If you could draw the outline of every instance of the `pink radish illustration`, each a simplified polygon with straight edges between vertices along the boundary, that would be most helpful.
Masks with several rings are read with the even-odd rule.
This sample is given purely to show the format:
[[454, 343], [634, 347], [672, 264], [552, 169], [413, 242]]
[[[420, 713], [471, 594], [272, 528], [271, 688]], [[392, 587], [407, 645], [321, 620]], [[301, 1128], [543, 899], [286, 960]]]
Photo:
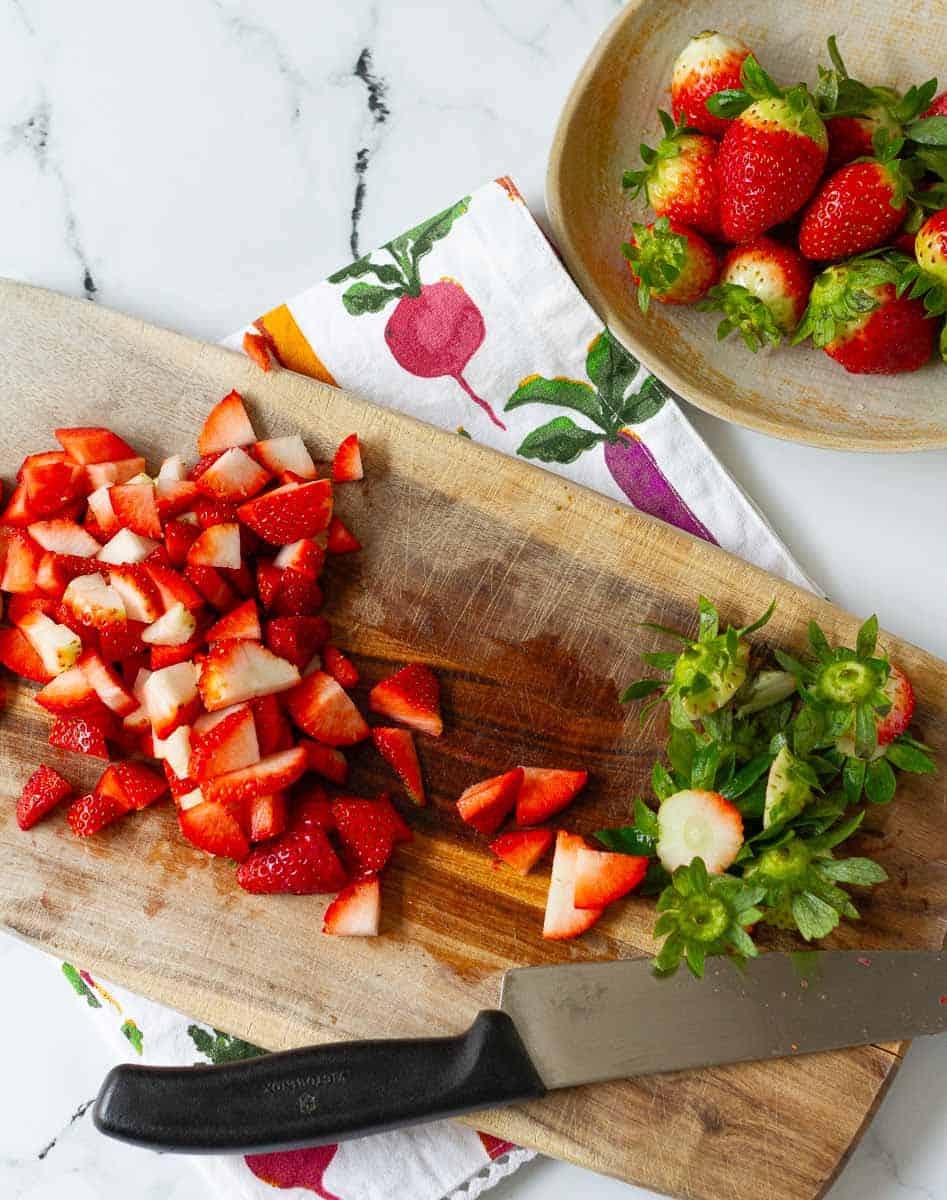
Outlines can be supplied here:
[[[447, 278], [427, 285], [420, 280], [419, 261], [431, 251], [435, 242], [447, 236], [455, 220], [469, 209], [470, 196], [383, 246], [394, 263], [374, 264], [366, 255], [328, 278], [331, 284], [357, 279], [343, 294], [342, 302], [352, 316], [381, 312], [393, 299], [398, 301], [385, 329], [385, 340], [394, 358], [403, 369], [421, 378], [450, 377], [475, 402], [499, 428], [506, 429], [488, 401], [476, 394], [462, 373], [486, 337], [483, 315], [459, 282]], [[378, 283], [362, 282], [365, 275], [374, 275]]]
[[275, 1188], [299, 1188], [312, 1192], [322, 1200], [342, 1200], [336, 1195], [326, 1190], [323, 1180], [325, 1172], [333, 1160], [338, 1149], [337, 1143], [318, 1147], [289, 1151], [280, 1151], [267, 1154], [245, 1156], [245, 1162], [255, 1176]]
[[518, 454], [544, 462], [571, 463], [583, 453], [602, 443], [605, 462], [616, 484], [637, 509], [717, 545], [716, 538], [689, 507], [659, 467], [647, 445], [626, 426], [643, 423], [660, 411], [668, 397], [661, 383], [649, 375], [636, 393], [628, 392], [639, 370], [639, 363], [605, 330], [590, 344], [585, 365], [590, 382], [561, 378], [550, 379], [535, 375], [523, 379], [504, 407], [507, 412], [532, 402], [574, 410], [598, 427], [594, 430], [578, 424], [568, 416], [560, 415], [529, 433], [518, 448]]

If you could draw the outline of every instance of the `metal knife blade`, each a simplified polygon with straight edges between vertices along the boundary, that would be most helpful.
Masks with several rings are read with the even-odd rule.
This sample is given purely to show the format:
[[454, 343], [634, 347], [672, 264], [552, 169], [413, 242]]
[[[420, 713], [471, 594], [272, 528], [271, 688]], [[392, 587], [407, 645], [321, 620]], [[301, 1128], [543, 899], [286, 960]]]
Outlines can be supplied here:
[[514, 969], [504, 974], [500, 1006], [512, 1019], [547, 1089], [710, 1065], [771, 1058], [947, 1031], [947, 954], [924, 951], [825, 951], [788, 955], [766, 953], [740, 970], [728, 959], [708, 959], [705, 978], [699, 981], [683, 969], [667, 979], [656, 977], [650, 959]]

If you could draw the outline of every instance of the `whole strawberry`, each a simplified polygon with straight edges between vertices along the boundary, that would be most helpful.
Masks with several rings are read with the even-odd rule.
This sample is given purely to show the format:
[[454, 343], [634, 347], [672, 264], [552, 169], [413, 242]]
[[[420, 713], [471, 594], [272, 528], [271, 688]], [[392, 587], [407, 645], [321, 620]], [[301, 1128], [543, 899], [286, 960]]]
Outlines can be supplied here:
[[914, 253], [916, 262], [907, 267], [904, 278], [909, 285], [902, 289], [913, 298], [922, 298], [927, 312], [933, 316], [938, 316], [947, 312], [947, 207], [931, 215], [918, 230], [914, 240]]
[[[902, 126], [892, 111], [903, 102], [899, 92], [887, 87], [870, 87], [851, 77], [842, 58], [834, 35], [828, 38], [828, 50], [832, 68], [819, 67], [819, 80], [814, 93], [815, 102], [825, 122], [829, 141], [827, 166], [830, 171], [858, 158], [873, 155], [873, 139], [881, 130], [891, 139], [902, 135]], [[917, 106], [905, 110], [904, 121], [920, 112], [920, 98]]]
[[655, 149], [642, 144], [640, 152], [645, 165], [642, 169], [624, 172], [623, 185], [634, 197], [643, 192], [647, 202], [658, 216], [665, 216], [713, 237], [720, 237], [719, 193], [716, 166], [718, 146], [714, 139], [682, 124], [676, 126], [667, 112], [658, 111], [665, 135]]
[[927, 118], [937, 116], [943, 116], [947, 117], [947, 91], [944, 91], [935, 97], [927, 110], [922, 114], [923, 118]]
[[763, 235], [753, 241], [733, 248], [724, 259], [719, 282], [698, 305], [703, 311], [723, 311], [724, 317], [717, 329], [718, 341], [738, 330], [749, 349], [755, 353], [763, 343], [778, 345], [784, 335], [792, 335], [801, 320], [809, 298], [812, 282], [812, 273], [809, 265], [795, 249]]
[[622, 250], [637, 285], [637, 295], [642, 311], [647, 311], [652, 297], [664, 304], [690, 304], [700, 298], [717, 280], [718, 264], [715, 252], [700, 234], [685, 226], [662, 217], [650, 225], [633, 224], [632, 242], [624, 244]]
[[818, 185], [826, 160], [828, 142], [825, 127], [804, 84], [785, 91], [778, 87], [751, 55], [743, 62], [742, 75], [743, 89], [722, 94], [708, 101], [712, 112], [734, 116], [722, 142], [717, 161], [720, 191], [721, 223], [725, 239], [732, 242], [748, 241], [788, 219], [808, 201]]
[[937, 330], [936, 322], [926, 314], [922, 301], [904, 296], [905, 274], [911, 261], [893, 250], [881, 255], [868, 255], [828, 268], [815, 281], [806, 313], [793, 339], [794, 345], [810, 336], [815, 344], [852, 374], [895, 374], [917, 370], [930, 359]]
[[741, 66], [751, 51], [740, 39], [713, 31], [705, 31], [692, 38], [677, 57], [672, 70], [671, 91], [673, 112], [676, 120], [704, 133], [719, 137], [725, 133], [729, 122], [726, 118], [714, 115], [708, 109], [706, 103], [709, 97], [723, 90], [739, 89], [741, 85]]

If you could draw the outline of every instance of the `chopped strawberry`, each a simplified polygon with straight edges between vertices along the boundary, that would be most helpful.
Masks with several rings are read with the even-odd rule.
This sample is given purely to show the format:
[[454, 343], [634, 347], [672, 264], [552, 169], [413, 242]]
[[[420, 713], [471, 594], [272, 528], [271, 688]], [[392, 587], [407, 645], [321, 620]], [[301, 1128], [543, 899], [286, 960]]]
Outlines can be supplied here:
[[122, 438], [105, 428], [91, 427], [63, 428], [55, 430], [55, 436], [71, 459], [83, 465], [135, 458], [135, 452]]
[[183, 568], [186, 562], [189, 548], [197, 538], [200, 532], [199, 527], [189, 522], [177, 520], [169, 520], [165, 525], [165, 548], [172, 566], [178, 569]]
[[357, 481], [363, 479], [363, 470], [357, 432], [347, 436], [338, 447], [332, 460], [331, 474], [333, 482]]
[[497, 830], [514, 807], [524, 776], [523, 768], [518, 767], [504, 774], [489, 778], [471, 786], [462, 793], [457, 802], [458, 813], [465, 822], [480, 832], [489, 836]]
[[523, 782], [517, 799], [516, 814], [516, 824], [522, 826], [538, 824], [567, 806], [587, 782], [588, 773], [582, 770], [577, 771], [537, 768], [524, 768]]
[[160, 739], [165, 739], [180, 726], [189, 725], [200, 711], [200, 699], [197, 688], [198, 668], [191, 662], [181, 662], [153, 672], [144, 684], [143, 699], [155, 735]]
[[132, 692], [127, 688], [122, 680], [103, 658], [94, 651], [86, 651], [79, 660], [79, 666], [105, 706], [120, 716], [124, 716], [134, 711], [138, 706], [138, 701]]
[[288, 827], [288, 811], [285, 793], [279, 792], [274, 794], [254, 797], [248, 804], [247, 823], [249, 840], [253, 843], [264, 841], [280, 836]]
[[36, 578], [37, 586], [49, 595], [61, 598], [68, 584], [79, 575], [98, 574], [98, 563], [88, 558], [57, 554], [47, 551], [42, 555], [37, 569]]
[[539, 829], [511, 832], [501, 835], [490, 843], [490, 849], [519, 875], [527, 875], [532, 868], [547, 852], [553, 843], [555, 836], [553, 830]]
[[327, 833], [336, 832], [336, 823], [331, 802], [321, 784], [300, 784], [294, 791], [294, 807], [292, 821], [292, 828], [312, 827], [321, 829]]
[[108, 568], [108, 582], [121, 598], [126, 616], [129, 620], [150, 624], [158, 619], [167, 608], [172, 607], [163, 602], [163, 598], [147, 568], [137, 564], [117, 564]]
[[19, 617], [18, 627], [28, 640], [41, 659], [44, 667], [51, 675], [57, 676], [74, 666], [82, 652], [83, 645], [79, 636], [68, 626], [58, 623], [46, 614], [35, 609]]
[[247, 766], [218, 775], [203, 782], [203, 789], [207, 799], [228, 803], [245, 804], [257, 796], [273, 794], [291, 786], [306, 771], [306, 752], [300, 746], [269, 756]]
[[354, 688], [359, 681], [359, 674], [351, 660], [335, 647], [327, 644], [322, 651], [322, 660], [325, 671], [333, 677], [342, 686], [346, 688]]
[[329, 625], [325, 618], [318, 616], [277, 617], [267, 622], [265, 632], [266, 645], [275, 653], [285, 658], [296, 665], [300, 671], [304, 669], [324, 644], [329, 635]]
[[329, 905], [324, 916], [323, 933], [338, 936], [377, 936], [380, 924], [381, 898], [380, 881], [378, 875], [371, 875], [354, 881], [341, 891]]
[[566, 940], [577, 936], [589, 929], [602, 915], [604, 908], [578, 909], [575, 905], [575, 888], [579, 852], [586, 847], [582, 838], [560, 830], [557, 836], [550, 883], [547, 898], [543, 931], [543, 938], [558, 940]]
[[892, 705], [887, 714], [879, 719], [877, 727], [877, 741], [880, 746], [885, 746], [906, 730], [910, 724], [915, 708], [915, 695], [909, 679], [899, 667], [892, 665], [884, 690], [886, 696]]
[[324, 564], [325, 552], [322, 546], [312, 539], [300, 539], [281, 548], [273, 561], [273, 565], [281, 569], [292, 569], [315, 580], [321, 572]]
[[53, 518], [46, 520], [33, 522], [28, 527], [28, 532], [35, 542], [45, 550], [60, 555], [69, 555], [81, 558], [88, 558], [97, 554], [101, 549], [101, 544], [76, 522], [59, 518]]
[[680, 866], [689, 864], [699, 855], [710, 874], [722, 874], [736, 859], [744, 840], [743, 819], [736, 807], [718, 793], [699, 789], [689, 789], [677, 792], [662, 801], [658, 814], [659, 834], [656, 845], [656, 855], [667, 871], [673, 872]]
[[[130, 564], [139, 563], [149, 558], [159, 547], [164, 550], [158, 541], [138, 534], [127, 528], [122, 528], [104, 545], [97, 555], [98, 561], [110, 564]], [[131, 486], [149, 486], [147, 485], [127, 485]]]
[[241, 566], [240, 533], [236, 523], [209, 526], [194, 540], [187, 553], [187, 565], [229, 568], [235, 569]]
[[235, 447], [227, 450], [204, 471], [195, 482], [198, 490], [203, 494], [215, 500], [236, 503], [248, 500], [260, 492], [270, 479], [270, 473], [242, 449]]
[[[170, 770], [172, 775], [183, 781], [189, 777], [191, 728], [187, 725], [179, 725], [168, 737], [163, 739], [153, 734], [150, 756], [165, 763], [166, 771]], [[169, 782], [174, 783], [169, 775]], [[196, 786], [195, 782], [190, 786]]]
[[[88, 508], [85, 520], [85, 528], [99, 541], [105, 541], [112, 537], [119, 529], [119, 522], [112, 505], [109, 486], [102, 486], [91, 493], [88, 498]], [[94, 526], [94, 530], [90, 528], [90, 521]]]
[[341, 785], [346, 782], [348, 774], [348, 764], [343, 753], [336, 749], [304, 738], [300, 744], [306, 749], [307, 755], [308, 769], [315, 772], [331, 781]]
[[171, 568], [150, 560], [144, 568], [158, 590], [162, 605], [165, 610], [180, 602], [192, 611], [197, 611], [204, 606], [204, 598], [195, 586]]
[[186, 565], [184, 573], [186, 578], [197, 590], [205, 600], [220, 612], [228, 612], [239, 604], [239, 597], [216, 568], [190, 562]]
[[213, 525], [233, 523], [237, 522], [237, 505], [202, 496], [195, 501], [192, 511], [201, 529], [206, 529]]
[[[63, 454], [62, 461], [50, 461], [29, 463], [27, 459], [21, 469], [22, 481], [26, 488], [28, 507], [38, 516], [53, 516], [69, 505], [85, 497], [90, 489], [84, 467], [70, 461]], [[30, 456], [35, 459], [52, 458], [57, 452], [48, 455]]]
[[98, 648], [101, 655], [107, 662], [122, 663], [131, 658], [136, 659], [146, 654], [147, 648], [142, 637], [147, 628], [142, 622], [126, 621], [123, 625], [109, 626], [102, 629], [98, 635]]
[[0, 587], [6, 593], [33, 593], [37, 587], [37, 573], [43, 552], [41, 548], [24, 530], [14, 530], [5, 540], [5, 562]]
[[123, 816], [126, 810], [112, 797], [106, 793], [95, 792], [81, 796], [74, 801], [67, 812], [67, 820], [76, 837], [86, 837], [91, 836]]
[[250, 766], [260, 761], [261, 756], [252, 710], [245, 706], [230, 713], [201, 736], [192, 733], [189, 774], [203, 783], [208, 779]]
[[144, 472], [146, 464], [145, 459], [139, 456], [132, 456], [114, 461], [106, 461], [85, 465], [85, 473], [88, 487], [94, 491], [102, 488], [125, 483]]
[[153, 672], [165, 667], [192, 660], [199, 654], [205, 645], [206, 638], [204, 633], [199, 627], [193, 638], [189, 641], [176, 646], [163, 645], [153, 645], [150, 649], [149, 664]]
[[254, 849], [237, 870], [237, 882], [246, 891], [259, 894], [289, 893], [294, 894], [312, 894], [338, 891], [347, 883], [347, 875], [325, 832], [317, 828], [297, 828], [285, 833], [273, 842]]
[[362, 548], [362, 544], [351, 532], [338, 517], [333, 517], [330, 522], [328, 528], [326, 546], [327, 553], [336, 555], [358, 551]]
[[15, 674], [38, 683], [48, 684], [53, 677], [46, 669], [41, 658], [24, 635], [17, 629], [0, 629], [0, 663]]
[[111, 773], [117, 791], [123, 798], [128, 809], [137, 811], [146, 808], [167, 794], [169, 788], [167, 780], [141, 762], [133, 761], [112, 764], [105, 774]]
[[577, 851], [574, 896], [574, 907], [582, 910], [595, 909], [600, 910], [637, 887], [645, 877], [649, 858], [594, 850], [583, 847]]
[[277, 475], [289, 471], [303, 481], [314, 480], [317, 474], [315, 465], [302, 439], [298, 434], [258, 442], [251, 450], [255, 458], [270, 472]]
[[75, 666], [53, 679], [35, 695], [35, 701], [48, 711], [58, 715], [72, 715], [100, 711], [102, 706], [97, 694], [80, 667]]
[[194, 616], [182, 603], [177, 603], [166, 611], [163, 615], [141, 632], [141, 640], [145, 645], [178, 646], [192, 643], [198, 626]]
[[41, 513], [35, 511], [30, 503], [27, 485], [20, 482], [14, 489], [6, 506], [0, 516], [0, 523], [10, 526], [23, 527], [39, 517]]
[[179, 808], [178, 813], [179, 826], [184, 837], [194, 845], [210, 854], [242, 862], [250, 852], [249, 842], [238, 820], [225, 805], [211, 801], [198, 799], [193, 806]]
[[108, 584], [100, 573], [77, 576], [70, 581], [63, 594], [61, 608], [71, 613], [80, 626], [101, 631], [108, 628], [123, 627], [126, 623], [127, 615], [123, 600], [117, 589]]
[[216, 622], [207, 632], [207, 641], [212, 644], [216, 642], [234, 638], [261, 641], [263, 636], [256, 604], [253, 599], [248, 599]]
[[241, 397], [236, 391], [232, 391], [213, 408], [205, 421], [198, 439], [198, 451], [203, 456], [226, 450], [232, 447], [239, 447], [252, 444], [257, 440]]
[[225, 451], [221, 449], [202, 456], [198, 461], [190, 470], [187, 475], [187, 480], [196, 483], [203, 473], [210, 468]]
[[303, 538], [312, 538], [328, 527], [332, 513], [332, 483], [327, 480], [315, 480], [301, 484], [291, 484], [278, 488], [241, 505], [238, 511], [239, 518], [264, 540], [274, 545], [285, 545]]
[[7, 605], [7, 614], [11, 624], [17, 625], [21, 617], [32, 611], [39, 611], [51, 616], [55, 611], [57, 605], [54, 597], [40, 593], [32, 594], [23, 593], [11, 595]]
[[136, 483], [130, 482], [113, 486], [110, 491], [110, 497], [115, 515], [121, 526], [142, 537], [159, 540], [164, 536], [158, 509], [155, 487], [152, 483]]
[[256, 697], [287, 690], [299, 683], [299, 670], [255, 641], [249, 640], [230, 639], [217, 643], [206, 657], [201, 669], [199, 686], [205, 709], [213, 711]]
[[110, 713], [106, 716], [92, 716], [86, 715], [59, 719], [54, 724], [48, 738], [49, 744], [66, 750], [108, 760], [109, 756], [106, 738], [112, 735], [116, 726], [114, 717]]
[[407, 730], [388, 727], [377, 727], [372, 730], [372, 739], [377, 750], [398, 775], [412, 801], [420, 807], [426, 803], [422, 776], [412, 733]]
[[361, 875], [383, 869], [397, 844], [411, 840], [411, 831], [387, 799], [371, 800], [345, 796], [332, 803], [339, 837], [347, 856], [352, 862], [355, 872]]
[[253, 360], [267, 374], [271, 369], [270, 354], [266, 340], [259, 334], [248, 331], [243, 334], [242, 345], [245, 354]]
[[337, 682], [324, 672], [316, 671], [305, 678], [287, 697], [287, 708], [291, 717], [303, 732], [323, 743], [332, 746], [353, 745], [369, 736], [370, 730], [353, 702]]
[[372, 710], [434, 737], [439, 737], [444, 729], [440, 711], [439, 684], [436, 676], [430, 668], [420, 663], [414, 663], [400, 670], [396, 674], [376, 685], [370, 692], [369, 705]]
[[274, 606], [279, 590], [283, 572], [270, 561], [262, 559], [258, 562], [256, 575], [257, 589], [261, 604], [266, 612]]
[[20, 829], [25, 831], [31, 828], [44, 816], [65, 799], [74, 794], [71, 785], [49, 766], [41, 765], [31, 776], [23, 788], [16, 806], [16, 818]]
[[312, 578], [295, 570], [287, 568], [281, 571], [277, 593], [272, 605], [272, 610], [277, 617], [304, 617], [314, 615], [322, 605], [323, 595], [318, 583]]

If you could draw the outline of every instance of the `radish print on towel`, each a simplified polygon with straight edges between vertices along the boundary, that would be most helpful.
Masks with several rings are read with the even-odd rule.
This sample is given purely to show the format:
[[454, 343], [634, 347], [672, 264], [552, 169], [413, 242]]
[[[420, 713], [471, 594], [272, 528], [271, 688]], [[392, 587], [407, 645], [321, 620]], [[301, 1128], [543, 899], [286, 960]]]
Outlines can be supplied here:
[[528, 433], [517, 450], [522, 457], [563, 464], [574, 462], [580, 455], [602, 444], [605, 462], [617, 485], [637, 509], [717, 545], [715, 537], [690, 509], [662, 472], [646, 444], [626, 426], [643, 423], [658, 413], [669, 396], [654, 376], [647, 376], [637, 393], [628, 391], [639, 371], [639, 364], [606, 329], [589, 344], [585, 369], [591, 383], [561, 377], [550, 379], [535, 374], [523, 380], [505, 405], [505, 412], [535, 403], [574, 410], [596, 426], [596, 430], [579, 425], [567, 416], [559, 416]]
[[[366, 255], [329, 277], [329, 282], [335, 284], [356, 280], [341, 296], [346, 310], [353, 316], [380, 312], [393, 301], [397, 301], [385, 329], [385, 340], [392, 355], [403, 369], [421, 378], [449, 377], [455, 381], [498, 427], [506, 429], [489, 403], [474, 392], [462, 373], [483, 342], [486, 328], [481, 312], [458, 281], [446, 278], [430, 284], [421, 282], [419, 264], [437, 242], [447, 236], [456, 219], [468, 211], [470, 196], [382, 246], [394, 262], [375, 265]], [[377, 282], [364, 282], [364, 276], [374, 276]]]

